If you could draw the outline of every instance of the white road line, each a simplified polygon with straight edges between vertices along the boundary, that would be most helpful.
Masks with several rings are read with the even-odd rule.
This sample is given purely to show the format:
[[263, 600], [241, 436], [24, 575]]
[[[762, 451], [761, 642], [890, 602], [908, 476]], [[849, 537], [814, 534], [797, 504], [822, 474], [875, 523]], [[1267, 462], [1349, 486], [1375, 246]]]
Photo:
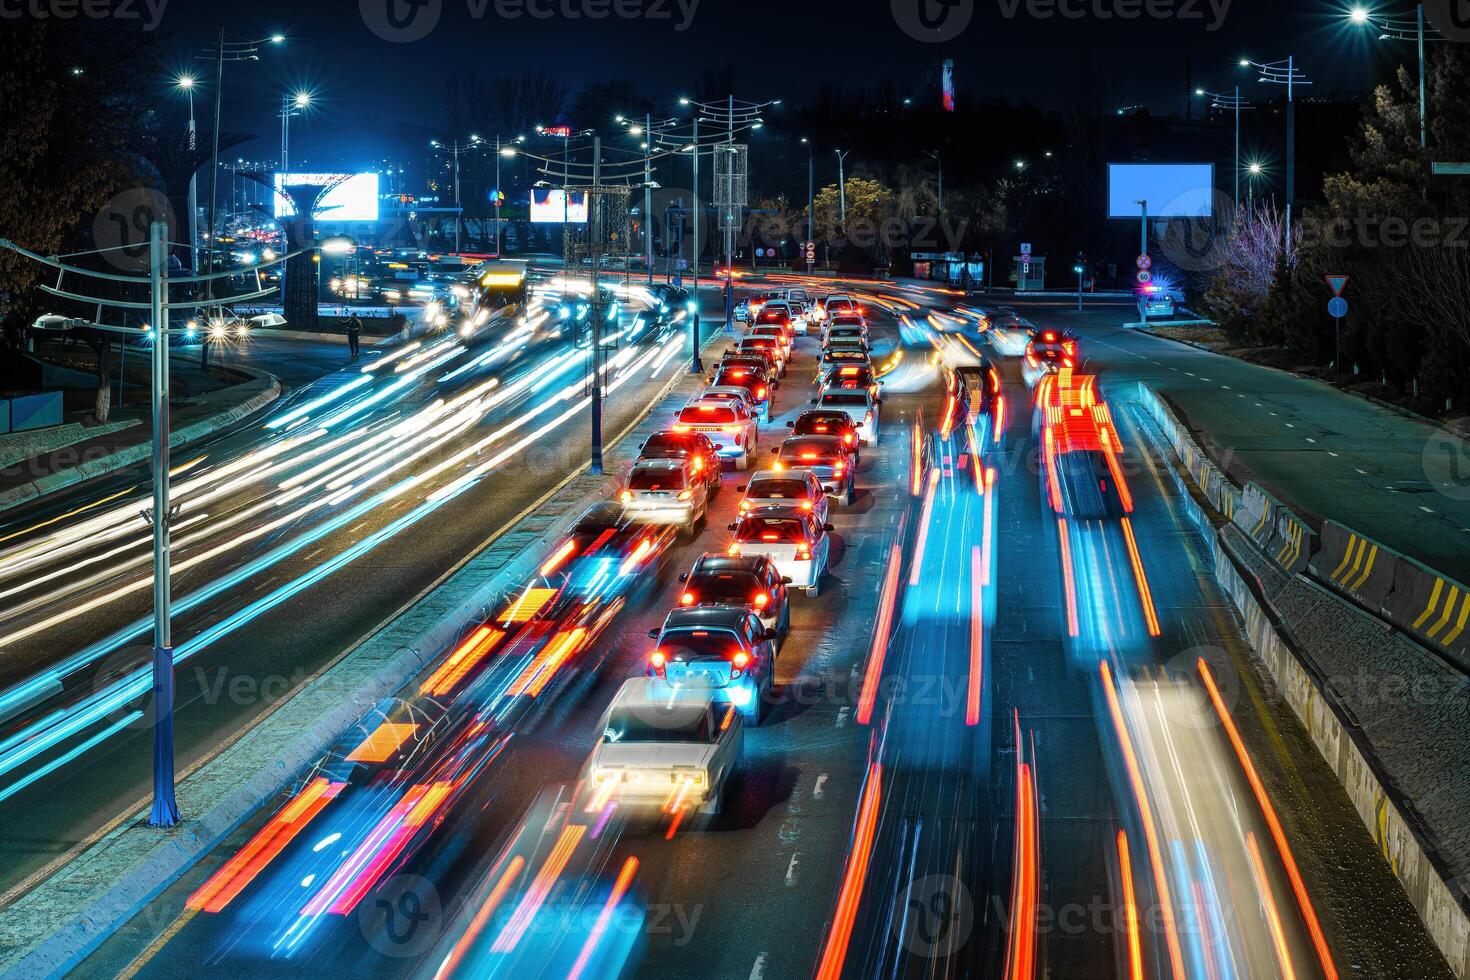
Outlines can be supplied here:
[[763, 980], [767, 957], [767, 953], [761, 952], [757, 956], [749, 976], [748, 980]]
[[1436, 513], [1433, 509], [1423, 505], [1418, 508], [1426, 513], [1432, 514]]
[[1336, 458], [1338, 458], [1339, 454], [1335, 452], [1331, 451], [1327, 451], [1329, 456]]
[[1307, 442], [1315, 444], [1318, 441], [1311, 437], [1305, 437]]
[[826, 773], [819, 774], [814, 782], [813, 795], [813, 799], [822, 799], [823, 785], [829, 778]]
[[799, 853], [793, 853], [791, 857], [785, 877], [785, 884], [789, 887], [795, 887], [796, 881], [796, 869], [799, 862]]
[[838, 713], [835, 724], [835, 727], [840, 728], [844, 725], [850, 712], [850, 706], [841, 706]]
[[1361, 475], [1369, 475], [1368, 472], [1360, 468], [1355, 468], [1356, 472]]

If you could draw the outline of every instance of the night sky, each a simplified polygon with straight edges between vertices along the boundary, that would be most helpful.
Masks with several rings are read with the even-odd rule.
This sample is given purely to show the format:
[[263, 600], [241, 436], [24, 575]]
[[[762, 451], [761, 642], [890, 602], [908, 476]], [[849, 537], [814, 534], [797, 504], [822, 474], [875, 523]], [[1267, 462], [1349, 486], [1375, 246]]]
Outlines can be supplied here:
[[[859, 0], [853, 3], [806, 0], [616, 0], [658, 15], [640, 18], [499, 17], [496, 3], [533, 4], [554, 11], [614, 0], [421, 0], [420, 18], [439, 17], [425, 38], [401, 44], [382, 40], [366, 24], [390, 2], [409, 12], [404, 0], [267, 0], [230, 7], [231, 37], [286, 33], [290, 43], [266, 50], [260, 62], [227, 66], [224, 130], [255, 132], [259, 138], [242, 149], [246, 157], [275, 157], [280, 133], [274, 114], [282, 92], [308, 87], [316, 99], [309, 117], [292, 124], [292, 157], [318, 167], [350, 167], [389, 155], [414, 160], [422, 145], [407, 134], [443, 136], [445, 77], [471, 67], [486, 77], [546, 66], [573, 88], [600, 78], [633, 80], [644, 92], [674, 101], [710, 65], [735, 64], [738, 96], [754, 100], [782, 98], [793, 108], [810, 98], [823, 82], [869, 87], [887, 78], [919, 92], [942, 58], [954, 58], [959, 91], [977, 98], [1002, 98], [1062, 111], [1081, 103], [1101, 108], [1143, 104], [1160, 113], [1184, 111], [1186, 59], [1192, 59], [1194, 84], [1218, 90], [1240, 83], [1247, 97], [1268, 98], [1281, 94], [1234, 65], [1243, 54], [1265, 61], [1295, 53], [1317, 85], [1307, 94], [1361, 96], [1391, 57], [1411, 58], [1409, 45], [1375, 44], [1364, 32], [1347, 26], [1340, 3], [1321, 0], [1232, 0], [1217, 31], [1219, 0], [1148, 0], [1194, 16], [1163, 19], [1036, 18], [1028, 10], [1054, 9], [1057, 0], [972, 0], [970, 23], [958, 36], [943, 43], [919, 42], [899, 28], [893, 6], [912, 8], [919, 0]], [[168, 0], [157, 29], [169, 64], [207, 76], [209, 65], [188, 55], [209, 45], [223, 7], [215, 1]], [[1108, 9], [1145, 0], [1060, 0], [1073, 9]], [[567, 120], [579, 126], [606, 125], [611, 120]]]

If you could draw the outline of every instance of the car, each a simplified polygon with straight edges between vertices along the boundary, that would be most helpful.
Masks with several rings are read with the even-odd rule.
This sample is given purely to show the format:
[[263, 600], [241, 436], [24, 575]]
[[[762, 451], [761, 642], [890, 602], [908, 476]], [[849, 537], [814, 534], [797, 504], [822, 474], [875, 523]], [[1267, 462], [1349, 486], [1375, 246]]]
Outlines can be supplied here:
[[709, 438], [720, 458], [732, 461], [737, 470], [747, 470], [751, 454], [756, 451], [759, 433], [758, 418], [745, 403], [721, 400], [698, 401], [686, 405], [680, 412], [671, 430], [676, 434], [702, 434]]
[[1000, 393], [1000, 375], [987, 361], [978, 365], [963, 365], [952, 368], [947, 373], [947, 392], [953, 396], [958, 409], [966, 412], [970, 423], [978, 422], [981, 417], [993, 415], [996, 400]]
[[581, 604], [595, 593], [604, 593], [622, 580], [648, 573], [655, 579], [660, 575], [675, 533], [671, 527], [645, 524], [632, 520], [621, 503], [606, 501], [594, 505], [581, 515], [539, 568], [538, 575], [542, 587], [554, 589]]
[[1075, 357], [1056, 347], [1050, 347], [1035, 352], [1028, 347], [1022, 366], [1023, 378], [1028, 385], [1035, 386], [1042, 377], [1049, 374], [1056, 374], [1064, 370], [1070, 370], [1079, 366]]
[[857, 365], [871, 367], [871, 358], [869, 353], [861, 350], [830, 349], [824, 350], [818, 362], [816, 381], [820, 381], [825, 372], [836, 366], [845, 365]]
[[682, 312], [692, 312], [698, 307], [688, 289], [668, 283], [655, 283], [648, 288], [650, 312], [655, 322], [660, 323], [670, 322]]
[[771, 387], [767, 379], [766, 372], [758, 368], [732, 365], [722, 365], [711, 380], [710, 387], [741, 387], [748, 391], [762, 421], [769, 420]]
[[829, 517], [829, 499], [820, 479], [812, 469], [794, 468], [761, 470], [752, 475], [748, 483], [738, 487], [743, 496], [738, 506], [738, 513], [743, 515], [760, 506], [783, 504], [791, 504], [813, 513], [821, 522], [826, 523]]
[[734, 705], [720, 702], [711, 690], [675, 688], [655, 678], [642, 677], [625, 680], [599, 722], [600, 734], [586, 766], [593, 787], [611, 788], [621, 806], [667, 806], [673, 801], [697, 803], [705, 813], [717, 813], [721, 807], [732, 775], [740, 769], [743, 751], [743, 723]]
[[642, 460], [635, 463], [619, 496], [625, 514], [632, 520], [646, 524], [679, 526], [687, 536], [692, 536], [707, 514], [709, 500], [707, 476], [696, 468], [696, 460], [687, 458]]
[[792, 355], [793, 341], [792, 335], [786, 329], [777, 325], [756, 325], [747, 336], [751, 338], [762, 337], [769, 337], [778, 344], [782, 354], [783, 360], [788, 366]]
[[691, 571], [680, 576], [682, 587], [679, 600], [680, 607], [733, 606], [747, 609], [759, 617], [765, 629], [778, 631], [783, 640], [789, 631], [790, 621], [788, 584], [768, 558], [758, 555], [732, 557], [722, 554], [705, 554], [696, 561]]
[[708, 691], [715, 700], [735, 704], [755, 725], [761, 722], [769, 705], [774, 682], [779, 633], [766, 627], [757, 614], [742, 607], [722, 605], [674, 609], [668, 614], [661, 628], [650, 630], [648, 635], [657, 641], [648, 661], [648, 674], [679, 690]]
[[776, 325], [785, 327], [790, 326], [794, 316], [792, 309], [785, 300], [772, 299], [762, 305], [752, 325]]
[[1075, 357], [1078, 351], [1078, 339], [1076, 334], [1069, 330], [1063, 330], [1048, 328], [1036, 332], [1030, 339], [1027, 345], [1027, 353], [1034, 353], [1039, 354], [1046, 351], [1055, 351]]
[[865, 318], [855, 313], [838, 313], [824, 321], [823, 338], [824, 342], [833, 329], [856, 329], [860, 330], [864, 339], [869, 338], [869, 329]]
[[1146, 287], [1138, 301], [1140, 316], [1155, 317], [1175, 317], [1177, 310], [1177, 303], [1175, 297], [1171, 294], [1153, 287]]
[[789, 579], [792, 588], [801, 588], [811, 597], [819, 596], [830, 562], [830, 535], [834, 528], [829, 524], [818, 522], [812, 513], [787, 505], [767, 505], [753, 510], [728, 527], [734, 532], [734, 539], [727, 552], [732, 556], [755, 554], [763, 555], [772, 561], [785, 579]]
[[787, 369], [787, 346], [782, 339], [768, 335], [753, 334], [740, 340], [735, 349], [738, 353], [743, 354], [756, 351], [762, 351], [770, 354], [773, 362], [774, 374], [776, 378], [784, 377]]
[[816, 299], [816, 317], [819, 322], [824, 321], [837, 312], [860, 312], [860, 308], [854, 299], [848, 293], [836, 292]]
[[744, 406], [748, 412], [754, 415], [759, 415], [759, 408], [753, 400], [751, 392], [745, 388], [734, 386], [724, 386], [722, 387], [706, 387], [695, 398], [691, 400], [690, 404], [702, 401], [711, 402], [735, 402]]
[[857, 461], [853, 448], [838, 435], [792, 435], [773, 451], [773, 469], [778, 472], [809, 472], [818, 480], [824, 494], [837, 499], [842, 505], [851, 505], [857, 497], [855, 484]]
[[792, 430], [792, 435], [831, 435], [839, 437], [853, 452], [855, 462], [860, 458], [858, 428], [851, 416], [844, 412], [828, 410], [808, 410], [803, 412], [795, 420], [787, 422], [787, 427]]
[[771, 383], [772, 388], [780, 386], [776, 368], [777, 360], [773, 351], [766, 349], [752, 349], [741, 351], [730, 348], [722, 357], [720, 362], [716, 367], [716, 371], [722, 370], [728, 367], [745, 367], [759, 370]]
[[875, 401], [881, 404], [881, 381], [877, 378], [871, 365], [851, 364], [843, 364], [830, 367], [824, 374], [819, 385], [820, 389], [855, 390], [867, 390]]
[[673, 459], [692, 459], [696, 461], [695, 471], [705, 476], [711, 495], [718, 492], [720, 485], [720, 459], [717, 446], [706, 432], [691, 430], [679, 431], [666, 430], [653, 433], [640, 447], [638, 460]]
[[838, 390], [829, 389], [821, 392], [812, 402], [817, 408], [843, 411], [850, 415], [858, 427], [860, 443], [876, 446], [879, 436], [879, 406], [868, 391]]
[[861, 327], [838, 324], [830, 328], [823, 343], [825, 349], [838, 349], [855, 348], [865, 350], [871, 350], [866, 329]]

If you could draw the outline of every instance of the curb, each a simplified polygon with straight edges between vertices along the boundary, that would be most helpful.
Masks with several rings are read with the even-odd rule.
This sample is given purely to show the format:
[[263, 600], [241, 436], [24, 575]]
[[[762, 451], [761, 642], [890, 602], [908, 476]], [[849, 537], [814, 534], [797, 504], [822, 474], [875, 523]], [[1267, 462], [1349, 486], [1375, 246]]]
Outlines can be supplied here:
[[[249, 336], [276, 339], [295, 340], [334, 344], [347, 346], [347, 338], [345, 334], [307, 331], [297, 331], [275, 328], [257, 328], [251, 330]], [[383, 345], [398, 335], [377, 337], [363, 334], [360, 338], [360, 343], [367, 345]]]
[[[0, 493], [0, 511], [14, 507], [43, 495], [114, 471], [149, 458], [151, 440], [121, 449], [102, 458], [38, 478]], [[237, 388], [259, 384], [262, 379], [266, 381], [265, 388], [231, 408], [171, 432], [169, 443], [173, 449], [213, 434], [256, 412], [273, 402], [282, 394], [283, 388], [279, 379], [263, 372], [258, 372], [262, 377], [233, 387]]]
[[[6, 908], [0, 923], [0, 974], [57, 978], [74, 968], [114, 932], [270, 800], [354, 725], [373, 704], [394, 694], [462, 637], [466, 625], [487, 617], [508, 588], [538, 567], [550, 542], [561, 536], [593, 501], [610, 498], [620, 481], [617, 475], [591, 477], [584, 463], [497, 531], [473, 556], [410, 602], [178, 784], [181, 807], [187, 812], [188, 798], [217, 785], [216, 803], [172, 830], [151, 830], [146, 823], [147, 807], [129, 817]], [[676, 371], [631, 423], [607, 443], [612, 449], [665, 404], [672, 390], [692, 376]], [[580, 479], [594, 484], [576, 495], [540, 531], [529, 528], [547, 505]], [[105, 862], [106, 851], [115, 850], [128, 857], [127, 870], [112, 878], [87, 869], [89, 856]], [[347, 680], [352, 668], [376, 662], [365, 680]], [[263, 744], [268, 763], [250, 762], [251, 750]], [[716, 327], [704, 347], [724, 341]], [[514, 551], [492, 570], [486, 567], [513, 547]], [[413, 620], [434, 615], [426, 629]], [[52, 891], [62, 909], [46, 905]]]

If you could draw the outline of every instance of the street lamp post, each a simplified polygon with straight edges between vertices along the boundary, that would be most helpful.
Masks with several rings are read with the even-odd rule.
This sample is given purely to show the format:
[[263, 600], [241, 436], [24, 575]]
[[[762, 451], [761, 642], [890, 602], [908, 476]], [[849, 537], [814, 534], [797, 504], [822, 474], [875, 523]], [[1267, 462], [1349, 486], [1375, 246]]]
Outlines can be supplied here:
[[839, 218], [840, 225], [844, 228], [846, 219], [845, 208], [845, 187], [844, 164], [845, 158], [852, 150], [843, 151], [838, 149], [833, 149], [838, 159], [839, 173], [839, 199], [840, 203]]
[[1427, 148], [1427, 112], [1426, 43], [1430, 41], [1441, 42], [1446, 40], [1444, 36], [1426, 24], [1424, 2], [1418, 2], [1413, 20], [1405, 16], [1376, 17], [1364, 7], [1354, 7], [1349, 13], [1351, 21], [1358, 25], [1365, 25], [1380, 31], [1378, 40], [1411, 41], [1416, 43], [1418, 64], [1419, 124], [1419, 137], [1421, 149]]
[[808, 138], [802, 137], [801, 141], [808, 145], [809, 154], [808, 167], [808, 190], [807, 227], [806, 242], [803, 247], [807, 275], [812, 275], [814, 271], [814, 241], [813, 232], [814, 210], [814, 149]]
[[1242, 110], [1249, 110], [1255, 108], [1241, 99], [1239, 86], [1236, 85], [1233, 94], [1213, 93], [1200, 88], [1194, 93], [1199, 96], [1206, 96], [1211, 98], [1211, 108], [1229, 109], [1234, 111], [1234, 149], [1235, 153], [1234, 172], [1234, 192], [1233, 201], [1235, 210], [1239, 212], [1241, 173], [1241, 143], [1240, 114]]
[[1258, 81], [1269, 84], [1281, 84], [1287, 86], [1287, 118], [1286, 173], [1285, 248], [1289, 254], [1291, 247], [1291, 222], [1294, 202], [1295, 150], [1295, 108], [1294, 93], [1296, 86], [1314, 84], [1306, 78], [1304, 71], [1296, 67], [1294, 56], [1289, 56], [1286, 60], [1267, 63], [1257, 63], [1246, 59], [1242, 61], [1242, 65], [1255, 68], [1261, 73]]
[[943, 174], [942, 159], [940, 151], [936, 149], [932, 151], [922, 151], [928, 156], [935, 160], [937, 167], [937, 205], [940, 220], [942, 221], [943, 217]]
[[[516, 156], [516, 149], [511, 145], [503, 143], [501, 137], [497, 133], [495, 140], [496, 163], [494, 212], [495, 218], [495, 252], [497, 259], [501, 257], [502, 251], [502, 227], [501, 210], [503, 194], [501, 187], [501, 157], [510, 158]], [[509, 143], [519, 143], [523, 140], [523, 136], [518, 136]]]
[[280, 115], [282, 125], [281, 142], [281, 170], [283, 174], [289, 172], [289, 123], [291, 118], [310, 105], [311, 97], [310, 93], [303, 91], [299, 91], [291, 95], [282, 95]]
[[1079, 313], [1083, 312], [1083, 300], [1084, 284], [1085, 266], [1081, 264], [1074, 266], [1074, 270], [1078, 278], [1078, 293], [1077, 297]]
[[700, 205], [698, 197], [699, 191], [699, 116], [697, 112], [692, 119], [692, 188], [693, 232], [692, 255], [693, 273], [692, 308], [690, 312], [692, 335], [692, 347], [690, 372], [694, 374], [703, 374], [703, 369], [700, 354], [700, 334], [699, 267], [701, 248], [699, 234]]
[[[191, 166], [188, 194], [190, 251], [190, 270], [196, 274], [199, 270], [198, 241], [197, 166]], [[197, 149], [197, 133], [193, 92], [195, 81], [193, 75], [183, 74], [177, 78], [176, 86], [187, 95], [189, 114], [187, 134], [187, 148], [191, 154]]]

